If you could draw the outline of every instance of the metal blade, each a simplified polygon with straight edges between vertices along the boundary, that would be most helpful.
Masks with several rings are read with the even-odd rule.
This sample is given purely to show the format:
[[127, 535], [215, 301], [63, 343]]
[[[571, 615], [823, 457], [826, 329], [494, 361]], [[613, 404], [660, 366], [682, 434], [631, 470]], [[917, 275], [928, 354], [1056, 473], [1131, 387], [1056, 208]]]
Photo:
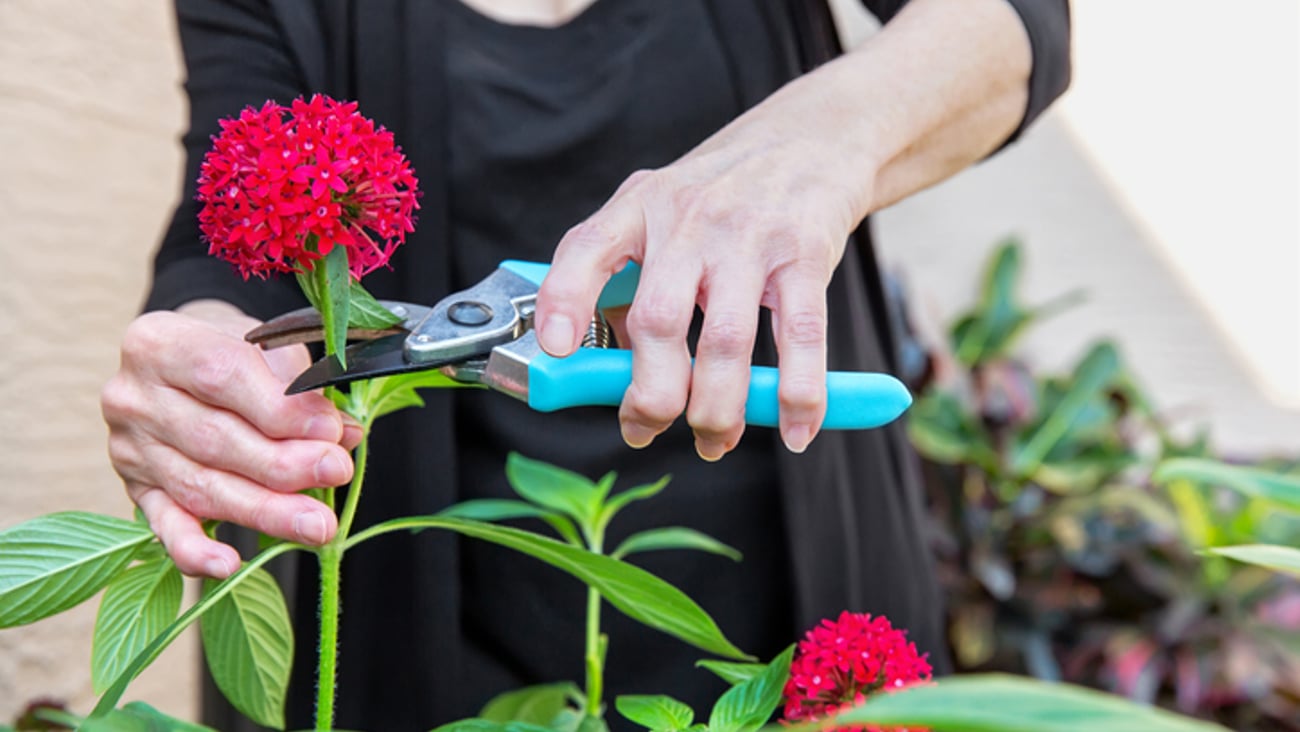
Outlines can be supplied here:
[[347, 369], [343, 368], [335, 357], [330, 357], [319, 360], [296, 378], [286, 391], [288, 395], [300, 393], [328, 386], [336, 386], [358, 380], [401, 373], [436, 369], [451, 362], [431, 362], [411, 363], [405, 358], [404, 349], [405, 334], [397, 334], [354, 345], [346, 349]]

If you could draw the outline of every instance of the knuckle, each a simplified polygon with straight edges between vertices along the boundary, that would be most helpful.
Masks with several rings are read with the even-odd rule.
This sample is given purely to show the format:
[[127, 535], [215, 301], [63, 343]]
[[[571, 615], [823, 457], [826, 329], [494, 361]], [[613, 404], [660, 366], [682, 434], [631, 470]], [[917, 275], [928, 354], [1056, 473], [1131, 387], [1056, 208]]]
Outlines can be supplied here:
[[240, 510], [234, 518], [235, 522], [241, 525], [271, 534], [286, 533], [278, 530], [274, 524], [275, 518], [275, 504], [272, 495], [263, 494], [256, 497]]
[[196, 517], [215, 518], [217, 502], [214, 492], [216, 480], [215, 473], [209, 469], [199, 468], [186, 473], [173, 483], [170, 492], [173, 499]]
[[724, 314], [714, 314], [706, 321], [700, 343], [700, 350], [709, 356], [730, 360], [743, 358], [747, 359], [752, 351], [755, 337], [755, 327], [750, 320], [734, 312]]
[[825, 385], [824, 381], [809, 377], [787, 376], [781, 380], [778, 389], [778, 399], [783, 409], [804, 410], [816, 410], [825, 402]]
[[153, 312], [139, 316], [129, 324], [123, 336], [121, 350], [124, 362], [130, 362], [140, 360], [156, 352], [166, 339], [162, 335], [169, 320], [167, 313]]
[[657, 427], [664, 427], [672, 423], [682, 411], [684, 400], [665, 391], [649, 388], [632, 386], [629, 389], [622, 404], [632, 421]]
[[789, 345], [797, 347], [823, 347], [826, 340], [827, 321], [824, 313], [811, 310], [804, 310], [781, 315], [781, 323], [783, 338]]
[[617, 247], [620, 240], [616, 231], [608, 225], [601, 216], [597, 214], [570, 228], [562, 239], [562, 244], [566, 247], [587, 250], [604, 251]]
[[212, 351], [193, 371], [191, 377], [193, 385], [201, 398], [218, 398], [228, 390], [238, 385], [241, 368], [239, 354], [231, 350], [222, 348]]
[[139, 410], [136, 403], [136, 392], [121, 374], [117, 374], [108, 380], [101, 389], [100, 396], [101, 411], [106, 421], [112, 426], [120, 420], [137, 416]]
[[201, 464], [209, 465], [214, 463], [227, 453], [225, 437], [228, 433], [223, 420], [212, 414], [207, 414], [187, 425], [185, 429], [188, 434], [187, 445], [190, 458]]
[[687, 328], [686, 322], [679, 310], [664, 300], [652, 297], [641, 301], [634, 302], [628, 313], [627, 330], [634, 340], [639, 337], [646, 337], [654, 339], [666, 339], [676, 337], [683, 337]]
[[310, 475], [310, 470], [304, 470], [305, 461], [291, 451], [283, 449], [272, 449], [264, 462], [260, 477], [260, 481], [267, 487], [277, 491], [294, 490], [305, 486], [311, 481], [303, 479]]

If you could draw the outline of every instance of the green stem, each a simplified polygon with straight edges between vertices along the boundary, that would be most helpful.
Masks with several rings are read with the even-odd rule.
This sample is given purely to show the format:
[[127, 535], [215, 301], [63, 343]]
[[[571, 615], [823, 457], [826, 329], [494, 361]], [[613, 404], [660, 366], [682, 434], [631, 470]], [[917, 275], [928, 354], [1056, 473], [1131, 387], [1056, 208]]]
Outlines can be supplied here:
[[594, 588], [588, 588], [586, 647], [586, 683], [587, 715], [594, 718], [600, 718], [603, 688], [603, 661], [600, 649], [600, 618], [601, 596]]
[[[588, 587], [585, 651], [587, 716], [599, 719], [602, 715], [603, 669], [604, 655], [601, 648], [600, 622], [601, 596], [594, 588]], [[585, 532], [589, 551], [598, 555], [602, 553], [604, 526], [594, 526]]]
[[331, 543], [318, 552], [320, 567], [320, 622], [319, 653], [317, 679], [316, 730], [326, 732], [333, 728], [338, 642], [338, 624], [340, 612], [339, 594], [341, 574], [342, 546]]
[[340, 601], [341, 565], [362, 490], [367, 461], [369, 425], [365, 425], [365, 434], [354, 453], [354, 476], [349, 486], [335, 538], [317, 551], [320, 567], [320, 593], [319, 597], [320, 629], [317, 683], [316, 725], [318, 731], [332, 730], [333, 723], [338, 647], [338, 626], [341, 609]]
[[48, 708], [39, 708], [32, 713], [32, 716], [41, 721], [47, 722], [70, 729], [76, 729], [80, 727], [85, 720], [69, 712], [60, 709]]

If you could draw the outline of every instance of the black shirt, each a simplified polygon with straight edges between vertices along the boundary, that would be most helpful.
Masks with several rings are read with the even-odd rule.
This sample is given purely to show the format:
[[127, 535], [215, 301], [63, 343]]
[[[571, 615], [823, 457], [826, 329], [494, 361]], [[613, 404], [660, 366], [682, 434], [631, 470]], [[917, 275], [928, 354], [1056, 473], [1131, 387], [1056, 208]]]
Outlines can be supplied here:
[[[554, 28], [500, 24], [455, 1], [448, 15], [447, 82], [449, 217], [454, 286], [470, 287], [507, 257], [549, 262], [564, 231], [596, 210], [633, 171], [670, 164], [743, 111], [707, 9], [697, 1], [599, 0], [571, 21]], [[616, 409], [594, 408], [543, 414], [499, 395], [466, 392], [456, 395], [461, 498], [514, 497], [501, 469], [510, 450], [537, 457], [566, 455], [564, 467], [595, 478], [613, 468], [623, 470], [617, 490], [673, 474], [671, 486], [651, 501], [634, 504], [611, 525], [606, 550], [634, 531], [681, 524], [702, 530], [739, 549], [746, 556], [740, 565], [715, 555], [677, 551], [637, 555], [633, 560], [699, 599], [736, 644], [767, 659], [796, 638], [772, 430], [750, 428], [738, 448], [719, 463], [707, 464], [694, 454], [692, 434], [682, 419], [643, 453], [630, 450], [619, 437]], [[484, 542], [462, 544], [462, 604], [470, 687], [485, 695], [532, 683], [581, 679], [586, 591], [576, 580], [535, 560]], [[611, 637], [605, 683], [611, 694], [668, 693], [704, 712], [725, 686], [692, 664], [705, 653], [635, 623], [607, 606], [602, 624]], [[767, 54], [768, 37], [745, 39], [754, 55]]]

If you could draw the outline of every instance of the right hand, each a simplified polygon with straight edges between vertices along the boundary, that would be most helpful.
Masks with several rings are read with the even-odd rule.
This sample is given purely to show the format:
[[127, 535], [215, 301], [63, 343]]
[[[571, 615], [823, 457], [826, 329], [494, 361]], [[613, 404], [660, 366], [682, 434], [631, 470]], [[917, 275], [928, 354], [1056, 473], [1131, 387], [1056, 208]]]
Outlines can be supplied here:
[[361, 427], [318, 392], [285, 397], [285, 386], [311, 362], [306, 347], [288, 347], [265, 351], [244, 341], [243, 334], [259, 323], [225, 302], [197, 301], [176, 312], [155, 312], [138, 317], [129, 327], [123, 339], [120, 368], [102, 390], [101, 405], [109, 430], [109, 454], [113, 466], [179, 569], [189, 575], [223, 579], [238, 569], [242, 560], [233, 548], [207, 537], [200, 521], [210, 519], [232, 522], [275, 537], [311, 545], [322, 545], [335, 535], [338, 519], [327, 506], [298, 492], [311, 487], [330, 487], [348, 483], [354, 471], [349, 450], [361, 440]]

